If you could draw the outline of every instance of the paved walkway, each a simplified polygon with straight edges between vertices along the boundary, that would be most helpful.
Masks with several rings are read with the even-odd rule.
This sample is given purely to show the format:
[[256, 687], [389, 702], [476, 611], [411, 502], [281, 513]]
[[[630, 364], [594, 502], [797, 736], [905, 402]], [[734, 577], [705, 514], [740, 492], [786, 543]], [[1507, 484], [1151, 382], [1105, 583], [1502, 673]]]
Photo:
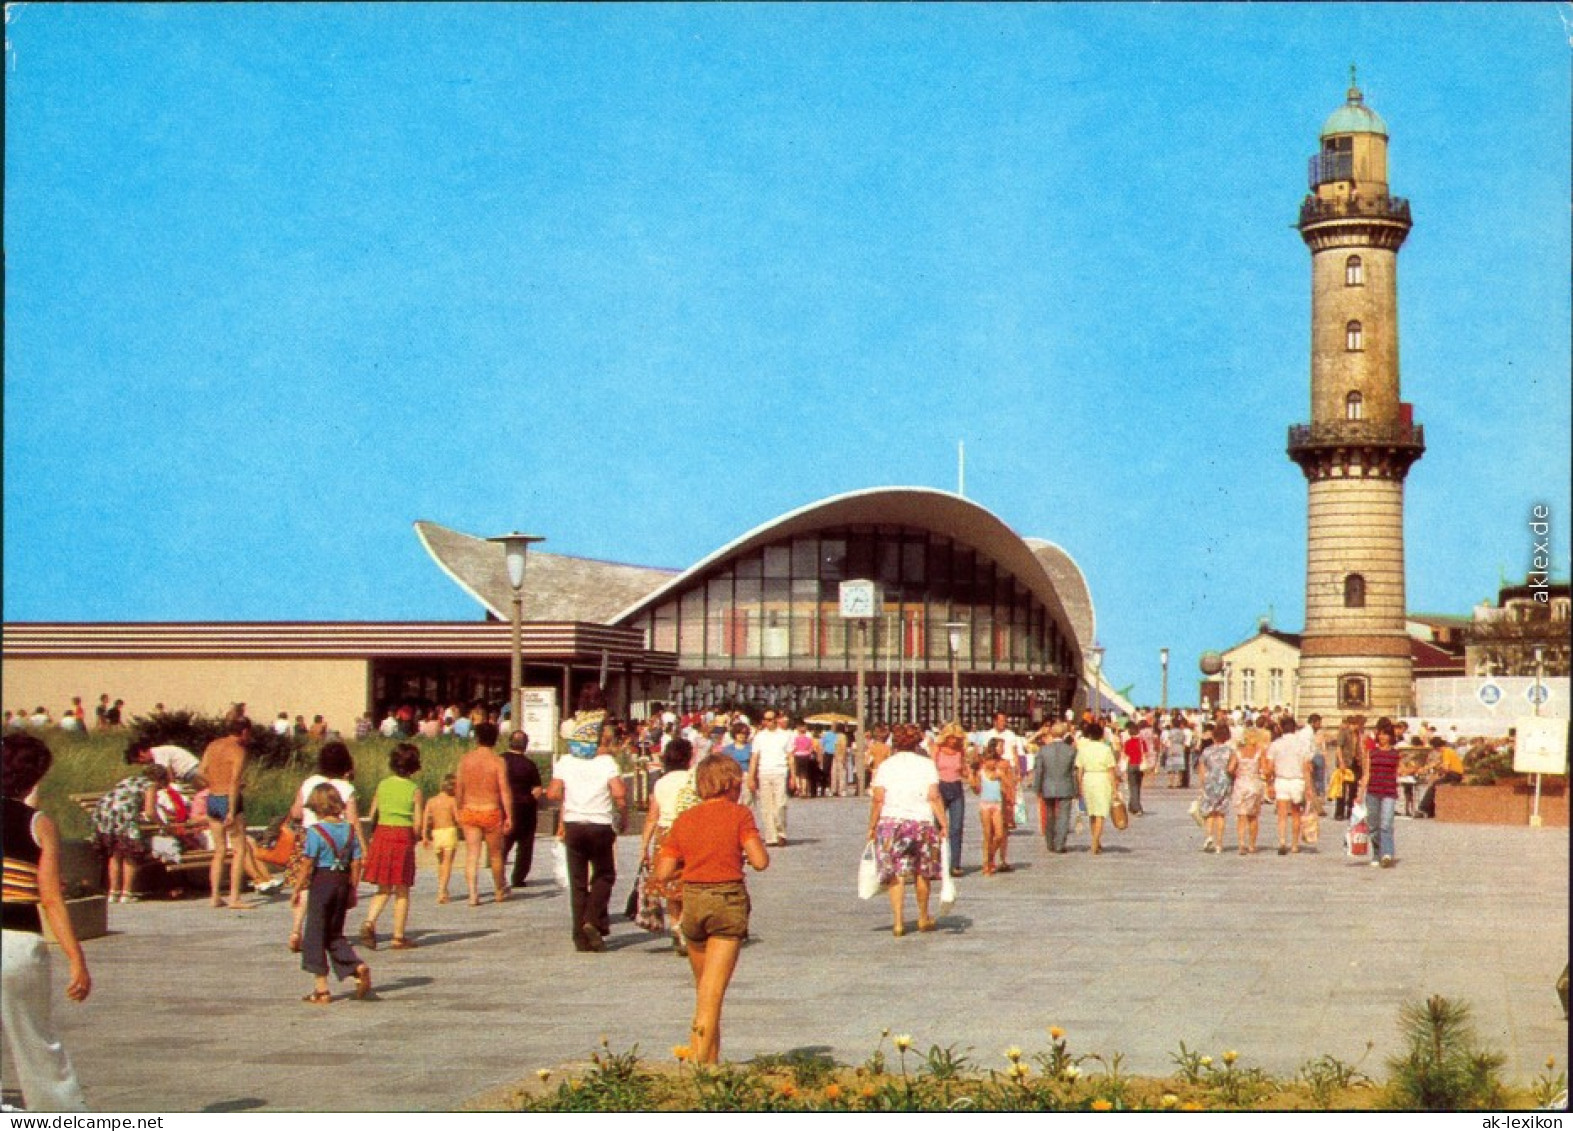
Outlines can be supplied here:
[[[1043, 1049], [1050, 1024], [1067, 1029], [1073, 1052], [1123, 1052], [1129, 1073], [1167, 1075], [1178, 1043], [1216, 1053], [1228, 1048], [1279, 1076], [1322, 1052], [1359, 1062], [1377, 1076], [1396, 1045], [1399, 1003], [1437, 993], [1471, 1002], [1481, 1034], [1507, 1056], [1509, 1076], [1528, 1081], [1551, 1054], [1564, 1061], [1568, 1034], [1551, 985], [1568, 958], [1568, 832], [1398, 821], [1399, 866], [1389, 872], [1353, 864], [1341, 854], [1342, 825], [1325, 821], [1322, 853], [1278, 858], [1269, 826], [1263, 856], [1203, 855], [1181, 792], [1149, 789], [1150, 815], [1107, 837], [1105, 855], [1091, 858], [1082, 833], [1070, 855], [1048, 858], [1037, 838], [1019, 830], [1010, 845], [1016, 872], [986, 879], [977, 873], [979, 835], [971, 806], [959, 901], [936, 934], [891, 938], [885, 900], [858, 901], [853, 880], [867, 812], [855, 799], [792, 803], [792, 845], [776, 853], [770, 871], [752, 878], [755, 941], [745, 949], [725, 1012], [725, 1053], [732, 1059], [811, 1048], [857, 1065], [875, 1048], [883, 1028], [912, 1034], [919, 1047], [954, 1044], [985, 1066], [1003, 1067], [1002, 1048]], [[602, 1038], [661, 1060], [685, 1037], [692, 997], [687, 967], [667, 946], [618, 917], [606, 955], [575, 953], [568, 934], [566, 897], [551, 886], [544, 840], [534, 881], [508, 905], [434, 907], [434, 873], [421, 872], [411, 929], [420, 949], [370, 954], [380, 1000], [315, 1008], [300, 1003], [310, 983], [284, 948], [289, 913], [282, 899], [247, 913], [216, 911], [197, 901], [111, 907], [112, 935], [86, 944], [96, 988], [85, 1006], [57, 1008], [90, 1102], [100, 1111], [168, 1111], [453, 1109], [547, 1066], [583, 1060]], [[617, 911], [629, 891], [637, 840], [621, 839]], [[211, 1049], [223, 1046], [225, 1067], [214, 1071]]]

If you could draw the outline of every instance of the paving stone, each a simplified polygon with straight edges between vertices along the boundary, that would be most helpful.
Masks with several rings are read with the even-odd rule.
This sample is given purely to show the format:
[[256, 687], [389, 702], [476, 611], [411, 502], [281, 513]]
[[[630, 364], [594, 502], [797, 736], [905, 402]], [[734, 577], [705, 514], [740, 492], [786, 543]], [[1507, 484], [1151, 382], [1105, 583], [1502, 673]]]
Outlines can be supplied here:
[[[1280, 858], [1268, 823], [1256, 857], [1202, 854], [1185, 793], [1149, 790], [1149, 815], [1106, 837], [1106, 854], [1092, 858], [1082, 832], [1069, 855], [1049, 857], [1040, 838], [1021, 828], [1011, 840], [1012, 875], [980, 876], [976, 814], [970, 809], [959, 901], [934, 934], [919, 935], [909, 894], [906, 938], [891, 937], [885, 897], [860, 902], [853, 889], [867, 810], [852, 798], [792, 803], [791, 845], [774, 853], [771, 870], [750, 878], [755, 940], [744, 949], [725, 1013], [725, 1052], [732, 1060], [807, 1048], [861, 1065], [889, 1030], [911, 1033], [918, 1049], [952, 1045], [985, 1067], [1003, 1067], [1003, 1048], [1046, 1049], [1049, 1025], [1065, 1027], [1073, 1052], [1123, 1053], [1123, 1072], [1167, 1076], [1179, 1043], [1213, 1054], [1235, 1047], [1245, 1063], [1288, 1077], [1307, 1059], [1328, 1052], [1376, 1074], [1399, 1045], [1399, 1005], [1437, 992], [1470, 1001], [1480, 1033], [1507, 1056], [1509, 1076], [1528, 1082], [1549, 1055], [1564, 1061], [1568, 1033], [1551, 985], [1568, 958], [1568, 839], [1566, 830], [1398, 822], [1399, 866], [1372, 870], [1341, 855], [1342, 825], [1325, 819], [1322, 851]], [[83, 1007], [57, 1000], [57, 1017], [91, 1103], [103, 1112], [450, 1110], [549, 1067], [584, 1062], [602, 1038], [660, 1061], [684, 1039], [693, 997], [687, 964], [618, 915], [634, 875], [637, 840], [622, 838], [609, 953], [576, 954], [567, 929], [567, 897], [549, 884], [546, 853], [537, 853], [538, 879], [507, 905], [434, 904], [434, 872], [420, 873], [410, 925], [418, 950], [365, 952], [379, 988], [376, 1001], [339, 1000], [326, 1009], [301, 1003], [310, 981], [284, 946], [290, 919], [282, 898], [247, 913], [212, 910], [199, 901], [112, 906], [110, 936], [86, 944], [96, 988]], [[234, 1051], [224, 1070], [206, 1069], [197, 1051], [221, 1045]]]

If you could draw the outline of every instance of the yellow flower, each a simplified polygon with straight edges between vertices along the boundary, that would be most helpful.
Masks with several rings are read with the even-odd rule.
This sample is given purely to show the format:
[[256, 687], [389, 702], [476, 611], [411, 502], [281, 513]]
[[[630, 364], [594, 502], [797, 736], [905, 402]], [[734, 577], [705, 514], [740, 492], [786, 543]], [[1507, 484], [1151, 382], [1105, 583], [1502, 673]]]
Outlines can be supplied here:
[[1199, 1064], [1203, 1067], [1210, 1067], [1213, 1062], [1212, 1058], [1209, 1056], [1202, 1056], [1199, 1061]]
[[1180, 1110], [1185, 1111], [1199, 1111], [1204, 1110], [1201, 1104], [1194, 1101], [1188, 1101], [1180, 1106]]
[[1555, 1057], [1548, 1057], [1545, 1063], [1545, 1067], [1549, 1070], [1555, 1067]]
[[912, 1037], [908, 1034], [900, 1034], [894, 1037], [893, 1043], [897, 1049], [904, 1052], [910, 1048], [913, 1042]]
[[1161, 1104], [1165, 1109], [1174, 1107], [1178, 1102], [1178, 1097], [1171, 1093], [1165, 1093], [1161, 1098]]
[[675, 1059], [679, 1061], [688, 1061], [693, 1055], [691, 1047], [684, 1045], [672, 1046], [671, 1052]]
[[1013, 1046], [1004, 1051], [1005, 1057], [1011, 1061], [1016, 1062], [1020, 1060], [1022, 1056], [1022, 1051], [1017, 1047]]
[[1012, 1064], [1009, 1074], [1018, 1080], [1025, 1081], [1030, 1074], [1030, 1068], [1025, 1064], [1018, 1061]]
[[537, 1069], [537, 1075], [542, 1083], [546, 1083], [550, 1078], [552, 1074], [551, 1070], [545, 1068]]
[[777, 1087], [778, 1094], [784, 1098], [793, 1098], [796, 1094], [796, 1089], [793, 1083], [789, 1081], [783, 1081]]
[[875, 1088], [871, 1085], [865, 1085], [861, 1092], [862, 1097], [866, 1099], [872, 1099], [876, 1094]]
[[1063, 1073], [1066, 1079], [1073, 1080], [1079, 1077], [1080, 1073], [1079, 1067], [1073, 1064], [1065, 1067]]
[[1092, 1110], [1097, 1111], [1111, 1111], [1113, 1106], [1111, 1102], [1105, 1099], [1096, 1099], [1091, 1105]]
[[1232, 1065], [1238, 1058], [1238, 1053], [1234, 1050], [1226, 1050], [1221, 1057], [1226, 1065]]
[[830, 1101], [835, 1101], [840, 1099], [842, 1091], [838, 1083], [829, 1083], [824, 1090], [824, 1097]]
[[1052, 1039], [1057, 1041], [1064, 1037], [1065, 1032], [1062, 1028], [1056, 1027], [1051, 1027], [1048, 1031]]

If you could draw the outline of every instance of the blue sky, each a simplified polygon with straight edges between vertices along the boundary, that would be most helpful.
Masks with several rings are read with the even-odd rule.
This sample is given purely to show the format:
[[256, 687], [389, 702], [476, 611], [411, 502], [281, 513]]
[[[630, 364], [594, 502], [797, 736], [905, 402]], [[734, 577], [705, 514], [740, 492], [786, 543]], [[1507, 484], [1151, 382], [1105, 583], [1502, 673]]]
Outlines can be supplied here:
[[967, 444], [967, 493], [1019, 531], [1064, 545], [1090, 577], [1111, 681], [1157, 700], [1160, 646], [1173, 649], [1171, 698], [1193, 701], [1196, 657], [1244, 638], [1268, 610], [1290, 631], [1303, 622], [1305, 481], [1284, 455], [1285, 427], [1308, 418], [1309, 256], [1292, 227], [1322, 120], [1343, 101], [1350, 61], [1390, 130], [1392, 191], [1412, 199], [1416, 226], [1399, 259], [1403, 390], [1427, 430], [1428, 452], [1407, 481], [1410, 608], [1462, 614], [1528, 565], [1530, 506], [1551, 506], [1558, 572], [1566, 577], [1570, 523], [1569, 15], [1565, 5], [490, 6], [20, 5], [6, 22], [4, 612], [7, 620], [470, 619], [480, 612], [424, 555], [410, 527], [423, 518], [481, 535], [527, 528], [556, 552], [682, 568], [773, 515], [834, 493], [885, 484], [955, 488], [956, 442]]

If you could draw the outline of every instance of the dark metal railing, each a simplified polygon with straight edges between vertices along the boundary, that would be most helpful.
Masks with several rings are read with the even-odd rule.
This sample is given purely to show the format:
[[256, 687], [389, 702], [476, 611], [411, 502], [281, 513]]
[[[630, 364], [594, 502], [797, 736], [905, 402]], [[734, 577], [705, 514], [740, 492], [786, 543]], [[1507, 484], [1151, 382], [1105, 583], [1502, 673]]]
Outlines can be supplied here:
[[1337, 421], [1328, 423], [1290, 426], [1288, 434], [1288, 446], [1291, 451], [1298, 448], [1361, 445], [1377, 445], [1425, 448], [1423, 425], [1398, 422]]
[[1299, 223], [1303, 225], [1323, 220], [1368, 217], [1395, 220], [1407, 223], [1411, 221], [1410, 205], [1408, 199], [1391, 196], [1353, 197], [1345, 199], [1325, 200], [1309, 195], [1301, 204]]

